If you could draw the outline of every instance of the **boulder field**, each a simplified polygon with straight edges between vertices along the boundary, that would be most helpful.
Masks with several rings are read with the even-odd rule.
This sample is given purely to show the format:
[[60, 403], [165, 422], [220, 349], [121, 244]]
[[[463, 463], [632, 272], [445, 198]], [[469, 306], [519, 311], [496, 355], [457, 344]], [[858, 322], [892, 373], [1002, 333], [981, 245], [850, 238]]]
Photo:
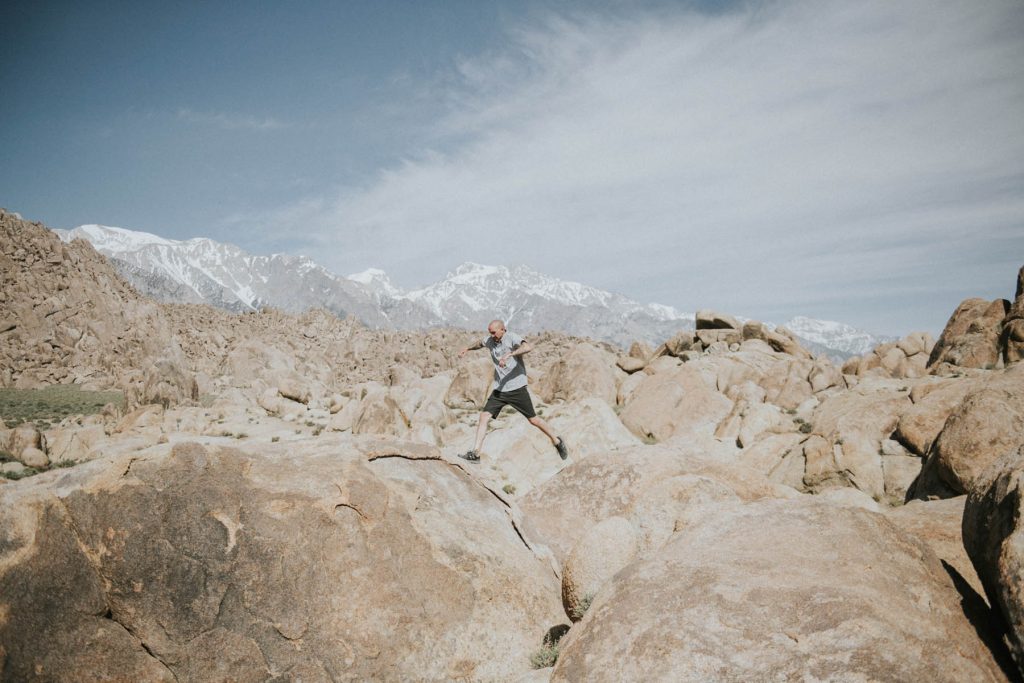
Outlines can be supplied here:
[[538, 413], [570, 446], [564, 462], [546, 437], [509, 409], [493, 422], [479, 464], [456, 457], [471, 445], [491, 379], [488, 359], [457, 352], [482, 334], [468, 330], [386, 331], [316, 310], [295, 316], [271, 310], [239, 315], [202, 306], [157, 304], [138, 295], [84, 241], [63, 245], [43, 227], [0, 211], [3, 318], [0, 323], [0, 387], [10, 391], [49, 387], [116, 391], [124, 400], [41, 424], [5, 413], [0, 441], [0, 681], [604, 681], [1016, 681], [1024, 671], [1021, 475], [1024, 470], [1024, 269], [1018, 274], [1015, 300], [965, 300], [937, 339], [919, 332], [838, 365], [805, 349], [789, 331], [707, 310], [655, 349], [639, 343], [626, 350], [553, 332], [531, 335], [530, 384]]

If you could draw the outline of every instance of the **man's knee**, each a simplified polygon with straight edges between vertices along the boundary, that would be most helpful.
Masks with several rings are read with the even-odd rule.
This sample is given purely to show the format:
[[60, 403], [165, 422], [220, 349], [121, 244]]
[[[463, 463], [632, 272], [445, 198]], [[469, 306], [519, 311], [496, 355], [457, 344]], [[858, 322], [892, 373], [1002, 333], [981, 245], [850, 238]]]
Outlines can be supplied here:
[[479, 414], [479, 423], [487, 423], [492, 417], [491, 413], [487, 411], [484, 411]]
[[541, 418], [538, 416], [535, 416], [528, 418], [529, 423], [535, 426], [540, 426], [542, 422]]

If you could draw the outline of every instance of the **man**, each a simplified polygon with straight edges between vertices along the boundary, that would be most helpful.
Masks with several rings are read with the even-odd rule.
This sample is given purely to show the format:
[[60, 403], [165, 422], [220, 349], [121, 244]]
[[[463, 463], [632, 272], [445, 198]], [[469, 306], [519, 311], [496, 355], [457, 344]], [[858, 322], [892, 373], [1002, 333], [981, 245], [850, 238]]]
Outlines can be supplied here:
[[517, 334], [508, 332], [502, 320], [493, 320], [488, 327], [489, 337], [458, 352], [461, 359], [468, 351], [488, 348], [495, 367], [492, 392], [479, 416], [475, 447], [459, 456], [469, 462], [479, 462], [479, 456], [490, 420], [497, 417], [504, 406], [509, 405], [526, 417], [531, 424], [543, 432], [550, 439], [563, 461], [568, 457], [568, 450], [563, 440], [552, 432], [548, 424], [536, 415], [527, 387], [527, 377], [525, 363], [522, 356], [532, 350], [532, 346]]

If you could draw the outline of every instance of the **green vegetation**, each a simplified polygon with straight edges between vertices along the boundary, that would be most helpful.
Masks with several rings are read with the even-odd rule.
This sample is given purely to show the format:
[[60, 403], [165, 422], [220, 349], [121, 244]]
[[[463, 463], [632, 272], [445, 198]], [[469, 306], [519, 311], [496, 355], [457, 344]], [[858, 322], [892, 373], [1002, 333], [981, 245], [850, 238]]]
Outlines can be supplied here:
[[808, 434], [812, 432], [814, 426], [810, 423], [804, 422], [799, 425], [799, 432], [804, 434]]
[[510, 495], [514, 495], [516, 491], [516, 487], [510, 483], [506, 483], [502, 489], [506, 494]]
[[88, 415], [100, 412], [106, 404], [111, 403], [123, 408], [124, 397], [121, 391], [95, 391], [83, 390], [77, 385], [55, 385], [41, 389], [16, 389], [8, 388], [0, 389], [0, 417], [9, 429], [27, 422], [32, 422], [41, 430], [47, 429], [70, 415]]
[[271, 442], [274, 443], [279, 442], [280, 440], [280, 436], [274, 436], [271, 438]]
[[656, 437], [652, 434], [647, 434], [642, 437], [642, 442], [648, 445], [652, 445], [657, 443]]
[[24, 470], [17, 472], [4, 472], [0, 475], [10, 480], [17, 480], [38, 474], [41, 470], [27, 466]]
[[556, 643], [550, 645], [546, 645], [531, 655], [530, 661], [533, 668], [538, 669], [553, 667], [557, 661], [559, 652], [559, 645]]
[[574, 612], [571, 616], [577, 621], [583, 618], [583, 617], [590, 607], [594, 598], [594, 593], [586, 593], [574, 610]]

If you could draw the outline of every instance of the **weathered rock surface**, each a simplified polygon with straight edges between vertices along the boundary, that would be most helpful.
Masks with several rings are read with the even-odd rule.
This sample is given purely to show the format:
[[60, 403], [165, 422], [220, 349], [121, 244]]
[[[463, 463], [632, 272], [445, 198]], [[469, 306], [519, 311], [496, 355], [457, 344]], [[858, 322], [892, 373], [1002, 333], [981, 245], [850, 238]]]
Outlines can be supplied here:
[[897, 341], [880, 345], [864, 356], [851, 358], [844, 363], [842, 369], [844, 374], [862, 376], [871, 375], [898, 379], [922, 377], [927, 374], [928, 361], [935, 343], [931, 335], [925, 332], [915, 332]]
[[912, 406], [907, 393], [883, 382], [863, 382], [852, 389], [826, 398], [814, 412], [808, 424], [812, 435], [819, 438], [812, 443], [805, 444], [806, 468], [803, 482], [810, 492], [835, 486], [854, 486], [879, 501], [885, 497], [886, 491], [882, 459], [882, 444], [893, 432], [903, 411]]
[[1007, 642], [1021, 674], [1024, 678], [1024, 448], [1019, 448], [996, 460], [974, 483], [965, 505], [962, 529], [964, 544], [992, 605], [1000, 610], [1008, 627]]
[[259, 453], [188, 445], [142, 453], [114, 462], [100, 460], [0, 488], [0, 632], [2, 679], [265, 680], [278, 677], [308, 680], [371, 679], [511, 679], [528, 669], [529, 656], [549, 628], [563, 621], [558, 582], [548, 566], [526, 546], [512, 523], [512, 512], [501, 500], [428, 447], [384, 441], [322, 441], [302, 453], [263, 445]]
[[564, 563], [562, 578], [562, 599], [566, 614], [575, 622], [582, 618], [587, 608], [602, 586], [620, 570], [632, 561], [638, 550], [638, 532], [628, 520], [614, 516], [603, 520], [589, 529], [577, 542]]
[[618, 380], [614, 355], [590, 345], [579, 344], [571, 348], [555, 362], [550, 364], [534, 388], [537, 393], [545, 402], [570, 401], [590, 397], [595, 397], [615, 406]]
[[894, 437], [918, 456], [927, 456], [935, 439], [942, 430], [946, 421], [975, 385], [970, 379], [937, 380], [915, 386], [910, 393], [910, 398], [914, 405], [901, 413]]
[[107, 261], [82, 239], [65, 245], [57, 235], [39, 223], [26, 222], [10, 212], [0, 211], [0, 299], [4, 310], [0, 326], [0, 385], [32, 388], [59, 383], [78, 383], [95, 388], [114, 388], [127, 370], [144, 371], [155, 358], [176, 356], [180, 352], [167, 319], [160, 306], [140, 296], [119, 277]]
[[[644, 510], [656, 514], [661, 503], [669, 504], [669, 499], [677, 497], [674, 487], [662, 484], [676, 476], [696, 475], [719, 482], [743, 500], [784, 495], [779, 488], [760, 475], [734, 463], [686, 451], [677, 446], [658, 445], [629, 448], [605, 453], [596, 453], [563, 469], [555, 476], [520, 499], [524, 526], [533, 538], [542, 539], [559, 561], [564, 561], [575, 544], [592, 526], [614, 515], [630, 519], [638, 529], [648, 525]], [[679, 496], [688, 499], [691, 494]]]
[[620, 572], [595, 600], [584, 618], [564, 637], [551, 681], [670, 680], [674, 681], [745, 680], [860, 680], [999, 681], [1008, 680], [962, 611], [959, 596], [937, 558], [926, 546], [904, 534], [876, 513], [806, 501], [770, 501], [720, 506], [699, 524], [679, 532], [655, 555]]
[[687, 363], [670, 372], [661, 372], [646, 377], [632, 393], [629, 401], [620, 414], [621, 421], [636, 435], [662, 441], [669, 439], [677, 434], [701, 432], [712, 434], [717, 425], [731, 410], [732, 402], [716, 390], [701, 373]]
[[973, 368], [992, 368], [1000, 359], [1000, 340], [1003, 320], [1009, 309], [1009, 302], [1003, 299], [990, 301], [973, 298], [962, 302], [951, 316], [930, 355], [928, 366], [934, 372], [946, 366], [955, 366]]
[[1015, 299], [1003, 322], [1003, 336], [1000, 342], [1002, 346], [1004, 363], [1008, 365], [1024, 360], [1024, 265], [1018, 272], [1015, 295]]
[[964, 509], [967, 497], [963, 495], [958, 497], [929, 501], [913, 500], [902, 506], [882, 508], [884, 514], [903, 531], [912, 534], [927, 544], [941, 561], [947, 565], [946, 570], [954, 577], [954, 584], [962, 580], [974, 593], [958, 585], [961, 594], [967, 593], [965, 600], [984, 601], [985, 591], [965, 549], [961, 529]]
[[493, 363], [485, 357], [471, 361], [463, 363], [458, 366], [454, 377], [445, 397], [444, 402], [447, 407], [471, 410], [478, 410], [482, 409], [491, 391], [493, 370]]
[[[557, 434], [563, 437], [570, 451], [569, 461], [561, 460], [549, 439], [509, 407], [504, 410], [501, 418], [487, 436], [484, 446], [484, 468], [474, 474], [490, 481], [498, 488], [510, 483], [519, 495], [524, 495], [553, 476], [569, 463], [578, 462], [595, 454], [638, 445], [639, 440], [620, 423], [611, 408], [601, 399], [590, 398], [580, 401], [557, 405], [546, 409], [542, 406], [543, 418]], [[464, 451], [472, 441], [472, 435], [467, 433], [464, 440], [453, 443], [452, 453]]]
[[979, 381], [947, 419], [941, 432], [936, 439], [913, 493], [916, 497], [947, 496], [949, 491], [956, 495], [969, 492], [982, 472], [994, 461], [1007, 452], [1015, 450], [1024, 443], [1024, 364], [1015, 364], [1009, 368], [991, 373], [985, 381]]

